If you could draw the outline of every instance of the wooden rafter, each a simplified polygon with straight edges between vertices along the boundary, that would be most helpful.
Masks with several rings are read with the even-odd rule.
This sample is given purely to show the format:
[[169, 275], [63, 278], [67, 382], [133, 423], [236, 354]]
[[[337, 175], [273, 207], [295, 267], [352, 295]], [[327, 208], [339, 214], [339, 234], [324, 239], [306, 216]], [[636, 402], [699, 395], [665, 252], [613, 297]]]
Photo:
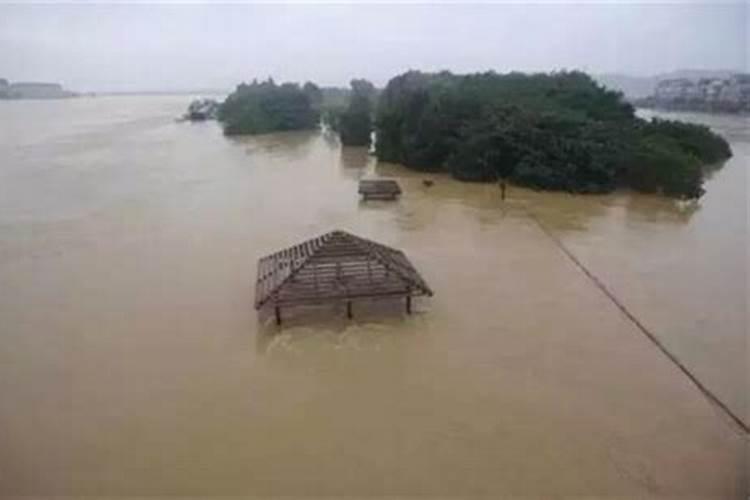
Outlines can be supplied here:
[[369, 198], [388, 199], [394, 199], [402, 193], [401, 188], [395, 180], [389, 179], [364, 179], [359, 182], [358, 192], [362, 195], [365, 200]]
[[344, 300], [349, 301], [356, 299], [432, 295], [432, 291], [406, 257], [403, 252], [341, 231], [334, 231], [262, 258], [258, 262], [255, 305], [257, 309], [272, 303], [275, 307], [293, 305], [316, 304]]

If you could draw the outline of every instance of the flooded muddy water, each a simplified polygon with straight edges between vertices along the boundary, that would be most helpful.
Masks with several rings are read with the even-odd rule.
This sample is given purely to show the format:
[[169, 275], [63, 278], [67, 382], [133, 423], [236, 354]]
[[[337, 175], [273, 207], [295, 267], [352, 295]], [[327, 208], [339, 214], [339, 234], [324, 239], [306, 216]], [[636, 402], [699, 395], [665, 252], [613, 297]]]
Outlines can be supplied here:
[[[215, 123], [175, 123], [189, 101], [187, 97], [117, 97], [0, 104], [0, 495], [138, 495], [474, 496], [697, 496], [741, 499], [748, 485], [747, 439], [622, 313], [562, 251], [536, 221], [563, 244], [735, 413], [749, 419], [747, 407], [747, 163], [750, 147], [747, 123], [737, 118], [686, 116], [709, 123], [730, 139], [735, 156], [707, 182], [707, 194], [696, 206], [645, 195], [575, 196], [510, 188], [504, 203], [496, 186], [462, 183], [377, 162], [362, 149], [343, 149], [329, 134], [309, 132], [226, 139]], [[412, 317], [397, 303], [355, 303], [352, 321], [341, 306], [289, 310], [282, 329], [252, 308], [257, 258], [332, 229], [342, 229], [404, 250], [436, 294], [416, 302]], [[360, 202], [356, 190], [360, 177], [396, 177], [405, 193], [398, 202]]]

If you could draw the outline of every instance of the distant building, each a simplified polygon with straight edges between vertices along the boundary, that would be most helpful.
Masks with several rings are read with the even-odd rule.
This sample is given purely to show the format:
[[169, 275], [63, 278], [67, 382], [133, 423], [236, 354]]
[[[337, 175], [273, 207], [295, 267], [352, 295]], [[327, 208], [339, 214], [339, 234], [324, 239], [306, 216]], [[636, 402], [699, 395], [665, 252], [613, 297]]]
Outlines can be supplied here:
[[656, 88], [654, 97], [658, 99], [665, 100], [684, 99], [686, 96], [690, 87], [694, 85], [689, 79], [683, 78], [679, 78], [677, 79], [671, 79], [660, 81]]
[[706, 78], [698, 81], [696, 85], [700, 92], [700, 98], [712, 102], [717, 100], [725, 81], [721, 79], [716, 79]]
[[728, 79], [725, 86], [720, 89], [716, 99], [737, 104], [750, 102], [750, 75], [736, 75]]
[[750, 111], [750, 75], [744, 74], [736, 74], [726, 78], [702, 78], [698, 80], [692, 80], [687, 78], [667, 79], [659, 82], [652, 97], [643, 100], [638, 104], [652, 107], [681, 110], [732, 112], [745, 112]]

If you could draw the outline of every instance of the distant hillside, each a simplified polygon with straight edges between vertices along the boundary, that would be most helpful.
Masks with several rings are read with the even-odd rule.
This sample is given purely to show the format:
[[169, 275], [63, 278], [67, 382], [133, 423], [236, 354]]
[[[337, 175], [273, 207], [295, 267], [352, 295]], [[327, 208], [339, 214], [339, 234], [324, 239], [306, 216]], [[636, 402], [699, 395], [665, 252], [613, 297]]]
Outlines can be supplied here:
[[659, 82], [664, 80], [684, 78], [694, 80], [698, 80], [704, 78], [712, 79], [717, 78], [727, 78], [732, 75], [737, 73], [737, 71], [725, 70], [704, 70], [682, 69], [645, 77], [641, 77], [615, 73], [595, 75], [595, 78], [599, 83], [613, 90], [621, 91], [628, 100], [641, 99], [653, 95]]
[[11, 83], [4, 78], [0, 78], [0, 99], [52, 99], [72, 97], [78, 94], [65, 90], [61, 85], [56, 83], [36, 82], [17, 82]]
[[35, 82], [16, 82], [12, 83], [4, 78], [0, 78], [0, 99], [58, 99], [76, 96], [77, 94], [64, 89], [59, 83]]

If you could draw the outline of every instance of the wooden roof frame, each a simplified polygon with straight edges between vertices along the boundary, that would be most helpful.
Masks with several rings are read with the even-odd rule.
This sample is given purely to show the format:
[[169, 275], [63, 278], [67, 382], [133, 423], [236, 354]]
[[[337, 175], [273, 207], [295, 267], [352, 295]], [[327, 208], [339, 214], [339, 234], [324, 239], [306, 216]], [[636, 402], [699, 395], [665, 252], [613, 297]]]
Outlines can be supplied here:
[[403, 193], [398, 183], [392, 179], [363, 179], [359, 181], [358, 192], [362, 196], [365, 201], [370, 198], [381, 199], [387, 199], [396, 200], [394, 199]]
[[336, 230], [269, 255], [259, 259], [256, 285], [255, 308], [260, 309], [267, 305], [273, 305], [277, 310], [277, 321], [281, 322], [278, 311], [279, 306], [306, 305], [345, 301], [349, 304], [354, 299], [372, 299], [394, 297], [407, 297], [407, 310], [410, 310], [410, 297], [423, 295], [432, 296], [433, 292], [402, 251], [342, 231]]

